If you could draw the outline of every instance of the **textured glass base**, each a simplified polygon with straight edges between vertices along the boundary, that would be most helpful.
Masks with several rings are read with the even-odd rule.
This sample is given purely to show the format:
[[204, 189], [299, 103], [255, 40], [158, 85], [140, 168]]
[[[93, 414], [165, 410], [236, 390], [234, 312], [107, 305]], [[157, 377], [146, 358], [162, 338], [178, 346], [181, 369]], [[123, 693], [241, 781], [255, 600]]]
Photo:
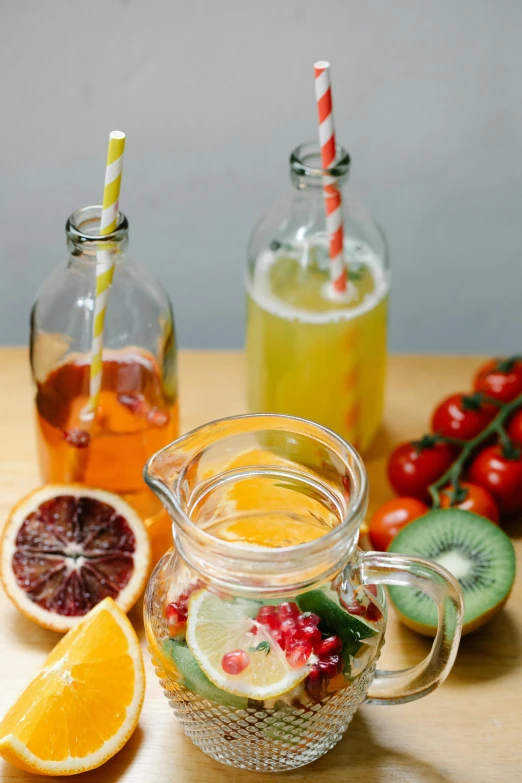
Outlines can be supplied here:
[[375, 672], [376, 661], [356, 679], [351, 686], [336, 693], [316, 704], [303, 707], [289, 707], [266, 709], [253, 706], [243, 710], [218, 705], [194, 694], [179, 684], [161, 666], [153, 656], [153, 662], [167, 698], [188, 737], [207, 754], [220, 762], [244, 769], [271, 772], [289, 770], [312, 762], [324, 754], [340, 740], [360, 703], [364, 701]]

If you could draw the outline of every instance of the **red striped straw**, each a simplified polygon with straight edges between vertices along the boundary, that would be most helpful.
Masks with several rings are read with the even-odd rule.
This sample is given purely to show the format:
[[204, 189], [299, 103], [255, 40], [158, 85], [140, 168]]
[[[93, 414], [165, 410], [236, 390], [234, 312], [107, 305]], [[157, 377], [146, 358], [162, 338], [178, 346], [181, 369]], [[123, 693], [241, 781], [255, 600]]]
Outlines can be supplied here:
[[[326, 215], [326, 224], [329, 241], [330, 269], [331, 280], [334, 291], [338, 293], [344, 293], [347, 288], [347, 270], [343, 255], [344, 241], [344, 236], [342, 216], [342, 200], [340, 191], [336, 184], [335, 178], [325, 176], [323, 181]], [[320, 61], [314, 64], [315, 74], [315, 86], [319, 125], [319, 140], [321, 149], [322, 167], [326, 170], [332, 166], [336, 158], [336, 145], [333, 115], [332, 96], [330, 74], [330, 62]]]

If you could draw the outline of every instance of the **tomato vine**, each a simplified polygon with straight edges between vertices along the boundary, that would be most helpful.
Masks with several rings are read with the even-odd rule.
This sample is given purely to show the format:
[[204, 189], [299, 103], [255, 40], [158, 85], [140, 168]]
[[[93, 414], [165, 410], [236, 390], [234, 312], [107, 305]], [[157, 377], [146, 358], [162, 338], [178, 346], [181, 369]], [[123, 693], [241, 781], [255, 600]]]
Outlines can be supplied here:
[[453, 438], [435, 435], [431, 437], [439, 441], [455, 445], [462, 449], [456, 459], [444, 474], [428, 488], [432, 500], [433, 508], [439, 508], [441, 503], [440, 496], [440, 491], [448, 485], [452, 487], [455, 498], [459, 497], [459, 486], [465, 466], [478, 448], [489, 440], [493, 435], [497, 435], [504, 456], [508, 459], [519, 459], [521, 452], [520, 447], [510, 438], [505, 429], [505, 423], [517, 409], [522, 408], [522, 394], [508, 403], [504, 403], [495, 398], [482, 396], [482, 403], [499, 407], [499, 411], [487, 426], [473, 439], [469, 441], [464, 441]]

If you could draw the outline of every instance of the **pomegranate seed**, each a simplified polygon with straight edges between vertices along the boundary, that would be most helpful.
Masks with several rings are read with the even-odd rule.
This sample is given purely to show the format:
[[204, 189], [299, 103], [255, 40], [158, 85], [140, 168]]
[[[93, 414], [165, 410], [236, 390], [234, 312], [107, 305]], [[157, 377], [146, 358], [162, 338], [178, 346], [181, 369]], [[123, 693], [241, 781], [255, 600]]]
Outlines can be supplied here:
[[377, 586], [373, 584], [367, 584], [366, 587], [366, 589], [370, 592], [376, 597], [377, 597]]
[[146, 419], [152, 424], [159, 427], [163, 426], [169, 421], [169, 415], [149, 403], [142, 394], [136, 393], [123, 393], [118, 395], [118, 401], [133, 413]]
[[310, 697], [316, 700], [321, 699], [324, 694], [324, 688], [325, 678], [318, 665], [314, 663], [305, 682], [305, 687]]
[[173, 620], [177, 617], [177, 622], [182, 622], [186, 621], [188, 612], [186, 604], [183, 604], [178, 601], [176, 601], [169, 604], [166, 611], [166, 615], [168, 620]]
[[250, 664], [250, 659], [247, 653], [243, 649], [239, 649], [228, 652], [224, 655], [221, 662], [221, 666], [225, 672], [230, 675], [237, 675], [243, 672]]
[[298, 616], [297, 621], [298, 625], [312, 625], [317, 626], [320, 622], [320, 617], [313, 613], [303, 613]]
[[258, 610], [256, 618], [260, 622], [264, 617], [276, 615], [276, 608], [271, 605], [262, 605]]
[[286, 649], [286, 657], [289, 664], [294, 668], [298, 669], [305, 665], [313, 651], [311, 643], [307, 641], [296, 641], [293, 645]]
[[142, 394], [137, 393], [122, 393], [118, 395], [118, 402], [129, 409], [132, 413], [136, 413], [140, 415], [146, 414], [146, 410], [149, 407]]
[[319, 661], [318, 665], [320, 670], [324, 675], [328, 679], [332, 679], [337, 674], [339, 666], [341, 660], [339, 655], [333, 655]]
[[294, 619], [290, 618], [282, 621], [279, 627], [283, 633], [294, 632], [298, 629]]
[[311, 684], [316, 684], [322, 682], [323, 678], [323, 674], [319, 668], [318, 664], [314, 664], [311, 669], [308, 676], [308, 682]]
[[275, 606], [262, 606], [258, 611], [256, 618], [256, 621], [273, 629], [279, 628], [279, 621], [277, 615]]
[[257, 618], [257, 622], [261, 624], [266, 626], [272, 630], [279, 630], [279, 623], [278, 619], [276, 615], [268, 615], [261, 618]]
[[187, 612], [186, 607], [182, 607], [176, 602], [171, 602], [166, 609], [165, 614], [167, 621], [167, 627], [169, 635], [172, 638], [180, 634], [184, 630], [187, 617]]
[[179, 596], [178, 601], [180, 603], [187, 603], [189, 598], [189, 593], [183, 593]]
[[62, 431], [64, 440], [70, 445], [77, 449], [81, 449], [89, 447], [91, 438], [90, 434], [86, 431], [80, 428], [70, 428], [70, 429]]
[[286, 646], [286, 639], [285, 635], [282, 631], [278, 629], [274, 629], [271, 633], [272, 638], [278, 643], [280, 647], [284, 650]]
[[287, 619], [292, 618], [296, 618], [300, 614], [298, 606], [293, 602], [286, 602], [279, 605], [277, 609], [277, 613], [279, 618], [281, 622]]
[[334, 635], [325, 639], [321, 641], [316, 652], [319, 657], [322, 658], [327, 657], [331, 655], [341, 653], [343, 646], [342, 640], [338, 636]]
[[366, 619], [373, 622], [378, 621], [382, 616], [382, 612], [374, 602], [370, 602], [366, 609]]
[[295, 624], [295, 621], [291, 619], [285, 621], [281, 624], [280, 631], [283, 633], [285, 641], [285, 648], [297, 641], [297, 632], [298, 630]]
[[314, 626], [305, 626], [297, 629], [295, 635], [295, 639], [301, 641], [307, 641], [311, 644], [314, 649], [320, 645], [322, 641], [322, 635], [318, 628]]
[[354, 615], [362, 615], [365, 613], [366, 609], [364, 605], [359, 603], [355, 598], [353, 604], [344, 604], [349, 614]]
[[167, 621], [171, 624], [171, 622], [176, 624], [180, 622], [179, 614], [180, 616], [178, 604], [173, 602], [168, 605], [165, 612]]
[[147, 421], [153, 425], [158, 427], [162, 427], [169, 421], [170, 415], [156, 407], [151, 407], [147, 414]]
[[253, 625], [250, 630], [250, 631], [253, 635], [257, 635], [258, 631], [257, 625]]

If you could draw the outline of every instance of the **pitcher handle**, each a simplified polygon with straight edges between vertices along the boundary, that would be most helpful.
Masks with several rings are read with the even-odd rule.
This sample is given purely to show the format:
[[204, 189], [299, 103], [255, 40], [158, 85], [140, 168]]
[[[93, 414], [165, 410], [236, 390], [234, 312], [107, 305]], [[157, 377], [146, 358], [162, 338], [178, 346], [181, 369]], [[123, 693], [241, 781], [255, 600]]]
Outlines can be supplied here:
[[393, 553], [361, 552], [358, 569], [360, 578], [363, 584], [383, 584], [405, 586], [422, 591], [438, 604], [438, 626], [431, 650], [422, 662], [406, 669], [390, 671], [377, 670], [367, 696], [367, 702], [374, 704], [400, 704], [420, 698], [435, 690], [445, 680], [453, 665], [458, 649], [461, 634], [464, 608], [462, 591], [456, 579], [442, 566], [426, 560]]

